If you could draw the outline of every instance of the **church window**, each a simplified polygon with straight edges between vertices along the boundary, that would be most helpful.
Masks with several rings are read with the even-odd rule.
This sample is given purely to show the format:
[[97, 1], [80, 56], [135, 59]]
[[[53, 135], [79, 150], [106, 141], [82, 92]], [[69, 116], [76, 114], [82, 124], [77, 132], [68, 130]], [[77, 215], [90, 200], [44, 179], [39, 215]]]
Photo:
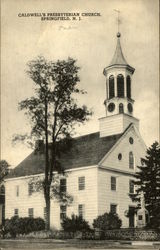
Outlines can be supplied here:
[[129, 152], [129, 168], [133, 169], [134, 167], [134, 159], [133, 152]]
[[130, 194], [134, 194], [134, 185], [133, 180], [129, 180], [129, 192]]
[[79, 190], [84, 190], [85, 188], [85, 177], [83, 175], [81, 178], [80, 176], [78, 180], [79, 184]]
[[112, 214], [116, 214], [117, 212], [117, 205], [115, 204], [110, 204], [110, 211]]
[[119, 113], [124, 113], [124, 107], [122, 103], [120, 103], [119, 106]]
[[33, 192], [33, 184], [32, 183], [28, 183], [28, 195], [31, 196]]
[[109, 99], [113, 98], [114, 96], [114, 77], [112, 74], [109, 78]]
[[80, 218], [84, 219], [85, 215], [85, 205], [83, 204], [79, 204], [78, 209], [78, 214]]
[[66, 179], [60, 179], [60, 192], [65, 193], [66, 191]]
[[118, 155], [118, 159], [121, 160], [122, 158], [122, 154], [120, 152]]
[[117, 77], [117, 96], [120, 97], [124, 97], [124, 78], [122, 74], [119, 74]]
[[18, 217], [19, 215], [19, 210], [18, 209], [14, 209], [14, 216]]
[[134, 142], [133, 138], [131, 136], [129, 139], [130, 144], [133, 144]]
[[127, 107], [129, 112], [132, 113], [133, 111], [133, 107], [131, 103], [128, 103]]
[[114, 103], [110, 103], [108, 106], [108, 110], [109, 112], [113, 112], [115, 108], [115, 104]]
[[19, 186], [17, 184], [16, 189], [16, 195], [18, 198], [19, 194]]
[[130, 98], [131, 98], [131, 80], [130, 76], [127, 76], [127, 97]]
[[65, 205], [61, 205], [60, 208], [60, 220], [62, 220], [66, 218], [66, 206]]
[[33, 208], [29, 208], [28, 211], [28, 217], [33, 218], [34, 214], [34, 212]]
[[111, 190], [116, 191], [116, 177], [111, 176]]

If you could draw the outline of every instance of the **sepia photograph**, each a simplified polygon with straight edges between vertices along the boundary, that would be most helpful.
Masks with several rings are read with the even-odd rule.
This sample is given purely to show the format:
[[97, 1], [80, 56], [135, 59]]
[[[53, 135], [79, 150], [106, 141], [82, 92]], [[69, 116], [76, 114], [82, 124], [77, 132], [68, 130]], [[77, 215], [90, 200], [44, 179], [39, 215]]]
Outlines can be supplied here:
[[1, 102], [0, 191], [0, 249], [138, 249], [160, 249], [160, 176], [159, 99], [159, 0], [152, 0], [76, 0], [1, 0]]

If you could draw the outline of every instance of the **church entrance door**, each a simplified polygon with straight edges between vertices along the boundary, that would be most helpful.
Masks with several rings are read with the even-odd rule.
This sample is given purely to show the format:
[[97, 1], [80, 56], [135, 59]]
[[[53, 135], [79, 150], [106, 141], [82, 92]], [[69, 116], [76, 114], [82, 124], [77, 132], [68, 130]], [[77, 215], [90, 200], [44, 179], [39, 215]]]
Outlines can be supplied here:
[[134, 216], [135, 217], [134, 213], [135, 211], [135, 207], [129, 206], [129, 228], [134, 228], [135, 227], [135, 223], [134, 222], [135, 220]]

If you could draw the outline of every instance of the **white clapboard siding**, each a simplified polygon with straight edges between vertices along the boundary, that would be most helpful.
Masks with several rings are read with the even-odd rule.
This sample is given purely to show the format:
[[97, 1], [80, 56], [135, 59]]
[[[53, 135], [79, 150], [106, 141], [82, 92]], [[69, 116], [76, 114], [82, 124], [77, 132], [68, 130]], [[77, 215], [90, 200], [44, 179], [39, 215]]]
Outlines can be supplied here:
[[130, 123], [133, 123], [137, 128], [139, 131], [139, 120], [134, 117], [127, 115], [123, 115], [123, 125], [124, 129], [127, 128]]
[[[129, 189], [129, 180], [133, 178], [128, 173], [134, 174], [136, 170], [136, 166], [140, 164], [140, 158], [144, 156], [146, 149], [134, 126], [131, 126], [129, 130], [125, 133], [102, 160], [99, 165], [99, 167], [95, 166], [83, 167], [66, 171], [67, 185], [67, 191], [73, 198], [73, 202], [67, 208], [67, 216], [71, 216], [73, 213], [78, 215], [78, 205], [83, 204], [85, 208], [85, 219], [92, 225], [93, 220], [99, 215], [107, 211], [109, 211], [111, 203], [118, 205], [118, 212], [123, 222], [123, 227], [128, 226], [128, 220], [124, 215], [124, 211], [127, 210], [129, 205], [133, 205], [128, 195]], [[5, 205], [6, 209], [5, 214], [7, 219], [14, 215], [14, 209], [19, 208], [19, 216], [28, 216], [28, 208], [34, 208], [34, 217], [40, 217], [44, 218], [44, 211], [45, 203], [43, 193], [35, 193], [30, 196], [28, 194], [28, 182], [31, 177], [20, 177], [6, 180], [6, 198]], [[54, 200], [51, 203], [51, 227], [53, 228], [60, 229], [60, 204]], [[115, 176], [117, 180], [117, 191], [111, 191], [110, 186], [110, 182], [111, 176]], [[132, 151], [135, 159], [135, 169], [129, 169], [129, 152]], [[84, 176], [85, 178], [85, 190], [79, 190], [78, 185], [78, 178]], [[16, 198], [16, 186], [19, 185], [19, 196]], [[131, 136], [134, 141], [133, 145], [128, 142]], [[122, 159], [118, 161], [118, 154], [122, 153]]]
[[[134, 173], [138, 169], [135, 167], [141, 164], [141, 160], [140, 159], [145, 156], [145, 153], [146, 149], [143, 143], [140, 138], [137, 134], [133, 126], [123, 138], [119, 140], [115, 147], [113, 147], [109, 154], [104, 159], [101, 164], [104, 166], [114, 168], [123, 171], [128, 171], [132, 173]], [[129, 166], [129, 152], [133, 152], [134, 158], [134, 169], [130, 169]], [[133, 145], [129, 143], [129, 138], [132, 137], [134, 141]], [[120, 161], [118, 158], [118, 154], [122, 153], [122, 158]]]
[[99, 119], [100, 133], [100, 137], [108, 136], [110, 135], [122, 133], [123, 129], [123, 119], [122, 115], [117, 115], [113, 116], [106, 117]]
[[[118, 142], [112, 149], [104, 158], [99, 165], [104, 169], [99, 169], [98, 174], [98, 214], [102, 214], [107, 211], [110, 212], [110, 203], [117, 204], [117, 211], [123, 223], [122, 226], [124, 227], [128, 227], [128, 219], [124, 215], [125, 210], [128, 210], [129, 206], [133, 206], [135, 205], [131, 200], [128, 195], [129, 191], [129, 180], [133, 180], [135, 178], [131, 175], [137, 171], [136, 165], [140, 165], [140, 161], [141, 157], [144, 157], [146, 148], [141, 139], [138, 135], [134, 127], [131, 127], [128, 131]], [[129, 169], [129, 152], [133, 152], [135, 164], [134, 165], [134, 169]], [[111, 176], [116, 176], [117, 186], [116, 192], [111, 190]], [[129, 142], [129, 138], [132, 137], [134, 141], [132, 145]], [[122, 160], [117, 159], [120, 152], [122, 155]]]
[[[110, 205], [112, 204], [116, 204], [117, 206], [117, 212], [122, 221], [122, 227], [128, 227], [129, 225], [129, 220], [124, 215], [125, 210], [128, 210], [129, 206], [135, 206], [135, 203], [132, 202], [128, 195], [129, 193], [129, 180], [133, 180], [135, 178], [120, 173], [116, 173], [109, 171], [105, 169], [100, 169], [99, 167], [98, 174], [98, 214], [101, 215], [105, 213], [106, 212], [110, 212]], [[112, 191], [111, 188], [111, 176], [117, 177], [116, 178], [116, 182], [117, 184], [116, 191]]]
[[[5, 211], [5, 217], [7, 218], [11, 218], [14, 214], [14, 209], [18, 209], [19, 211], [19, 216], [22, 217], [28, 216], [28, 209], [30, 208], [34, 208], [34, 217], [42, 217], [43, 219], [43, 213], [45, 204], [44, 201], [43, 193], [37, 192], [39, 193], [33, 193], [30, 197], [28, 194], [28, 183], [30, 179], [31, 178], [14, 178], [6, 181], [5, 188], [6, 186]], [[17, 198], [16, 193], [16, 186], [19, 186], [19, 195]]]
[[[68, 172], [68, 176], [67, 178], [68, 184], [67, 189], [68, 193], [72, 195], [73, 197], [73, 204], [68, 209], [68, 216], [70, 216], [73, 212], [78, 215], [78, 204], [84, 204], [85, 206], [85, 219], [91, 223], [92, 223], [93, 217], [94, 219], [97, 215], [97, 210], [98, 206], [97, 201], [97, 168], [96, 167], [92, 168], [86, 169], [84, 167], [83, 169], [76, 171]], [[85, 178], [85, 189], [83, 190], [79, 190], [78, 187], [78, 178], [82, 176], [86, 177]]]
[[105, 117], [99, 119], [100, 133], [100, 137], [108, 136], [118, 134], [123, 133], [125, 129], [129, 126], [129, 124], [133, 123], [137, 128], [138, 130], [139, 126], [139, 120], [133, 117], [126, 114], [119, 114], [117, 115], [116, 115]]
[[[85, 219], [92, 224], [92, 220], [96, 217], [98, 213], [97, 194], [97, 169], [96, 165], [91, 167], [88, 167], [70, 171], [68, 171], [66, 176], [67, 180], [67, 191], [73, 198], [73, 202], [67, 209], [67, 216], [71, 216], [73, 213], [78, 215], [78, 204], [85, 204]], [[28, 194], [28, 183], [31, 177], [24, 178], [14, 178], [6, 180], [6, 199], [5, 203], [6, 209], [5, 218], [11, 218], [14, 214], [14, 209], [19, 209], [19, 216], [22, 217], [28, 216], [28, 209], [33, 207], [34, 211], [34, 217], [40, 217], [44, 218], [44, 211], [45, 203], [43, 193], [33, 193], [30, 197]], [[56, 201], [52, 199], [51, 206], [51, 227], [55, 229], [60, 229], [60, 204]], [[78, 178], [82, 176], [86, 177], [85, 178], [85, 190], [78, 190]], [[19, 187], [19, 197], [16, 196], [16, 188], [17, 184]]]
[[[69, 218], [73, 214], [78, 215], [78, 205], [82, 203], [85, 207], [85, 218], [92, 226], [93, 219], [97, 217], [98, 212], [97, 189], [97, 167], [93, 167], [89, 168], [85, 168], [77, 170], [73, 170], [66, 173], [67, 183], [67, 193], [73, 197], [73, 201], [67, 208], [67, 215]], [[52, 206], [51, 215], [51, 224], [52, 228], [60, 229], [60, 204], [54, 201], [52, 201], [52, 203], [51, 208]], [[85, 178], [85, 189], [83, 190], [79, 190], [78, 185], [78, 178], [84, 176]]]

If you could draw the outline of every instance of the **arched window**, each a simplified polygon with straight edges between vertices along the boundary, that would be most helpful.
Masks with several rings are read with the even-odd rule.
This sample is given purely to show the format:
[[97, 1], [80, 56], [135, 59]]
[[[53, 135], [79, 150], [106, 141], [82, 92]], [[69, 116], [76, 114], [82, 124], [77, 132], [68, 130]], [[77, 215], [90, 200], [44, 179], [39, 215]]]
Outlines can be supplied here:
[[113, 98], [114, 96], [114, 77], [112, 74], [109, 78], [109, 99]]
[[120, 97], [124, 97], [124, 78], [122, 74], [119, 74], [117, 77], [117, 96]]
[[124, 113], [124, 108], [122, 103], [120, 103], [119, 106], [119, 113]]
[[130, 98], [131, 98], [131, 80], [130, 76], [127, 76], [127, 97]]
[[134, 159], [133, 152], [129, 152], [129, 168], [133, 169], [134, 167]]

